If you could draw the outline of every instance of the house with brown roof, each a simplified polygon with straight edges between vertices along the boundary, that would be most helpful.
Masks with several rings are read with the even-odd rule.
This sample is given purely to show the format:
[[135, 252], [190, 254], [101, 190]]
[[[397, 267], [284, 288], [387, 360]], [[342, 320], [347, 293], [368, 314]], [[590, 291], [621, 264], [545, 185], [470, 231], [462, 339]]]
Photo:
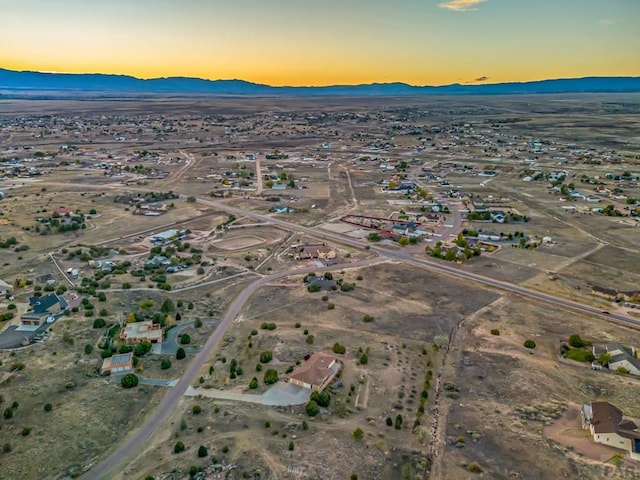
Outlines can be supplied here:
[[340, 364], [336, 358], [331, 355], [320, 352], [316, 352], [310, 356], [306, 362], [295, 370], [289, 377], [289, 382], [298, 386], [320, 392], [325, 389], [335, 376], [339, 370]]
[[624, 416], [621, 410], [608, 402], [601, 401], [583, 405], [582, 410], [582, 426], [584, 430], [589, 430], [593, 438], [594, 442], [620, 449], [628, 451], [632, 460], [640, 460], [640, 432], [634, 422]]
[[159, 324], [155, 324], [151, 321], [144, 322], [128, 323], [120, 332], [120, 338], [129, 344], [137, 344], [145, 341], [153, 344], [162, 342], [163, 338], [163, 334], [161, 326]]

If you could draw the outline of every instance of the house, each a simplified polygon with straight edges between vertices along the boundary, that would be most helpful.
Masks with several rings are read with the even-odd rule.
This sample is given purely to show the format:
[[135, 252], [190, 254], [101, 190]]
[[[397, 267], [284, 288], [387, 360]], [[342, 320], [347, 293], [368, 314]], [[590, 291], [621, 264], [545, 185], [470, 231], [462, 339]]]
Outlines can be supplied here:
[[592, 403], [583, 405], [581, 413], [582, 419], [582, 428], [591, 432], [594, 442], [628, 451], [632, 459], [636, 460], [640, 460], [640, 432], [634, 422], [625, 418], [621, 410], [615, 406], [607, 402], [590, 402]]
[[295, 247], [294, 251], [292, 255], [294, 259], [298, 260], [311, 259], [334, 259], [336, 256], [336, 251], [330, 247], [323, 245], [300, 245]]
[[114, 373], [121, 373], [129, 371], [133, 369], [133, 352], [127, 353], [114, 355], [110, 357], [105, 358], [102, 365], [101, 369], [101, 373], [104, 375]]
[[320, 391], [324, 390], [336, 375], [341, 365], [334, 356], [320, 352], [316, 352], [310, 356], [308, 360], [301, 366], [295, 369], [293, 373], [289, 376], [288, 382], [299, 386], [316, 391]]
[[68, 305], [64, 298], [54, 293], [40, 297], [30, 297], [29, 301], [30, 305], [30, 309], [20, 316], [20, 330], [35, 330], [46, 323], [52, 317], [60, 313], [66, 309]]
[[145, 341], [153, 344], [162, 342], [163, 338], [163, 334], [161, 326], [159, 324], [155, 324], [151, 321], [144, 322], [139, 322], [127, 324], [124, 329], [121, 330], [120, 334], [120, 338], [129, 344], [137, 344]]
[[60, 216], [69, 215], [73, 213], [74, 212], [70, 209], [65, 207], [59, 207], [54, 210], [54, 213], [60, 215]]
[[595, 358], [597, 358], [603, 354], [607, 354], [610, 356], [608, 364], [608, 369], [615, 371], [619, 369], [623, 369], [629, 372], [630, 374], [640, 376], [640, 359], [637, 358], [637, 350], [633, 347], [626, 347], [617, 343], [607, 344], [607, 347], [600, 347], [594, 346], [592, 352]]
[[155, 244], [164, 244], [176, 240], [180, 240], [185, 237], [187, 232], [185, 230], [171, 229], [166, 231], [155, 234], [151, 236], [150, 241]]

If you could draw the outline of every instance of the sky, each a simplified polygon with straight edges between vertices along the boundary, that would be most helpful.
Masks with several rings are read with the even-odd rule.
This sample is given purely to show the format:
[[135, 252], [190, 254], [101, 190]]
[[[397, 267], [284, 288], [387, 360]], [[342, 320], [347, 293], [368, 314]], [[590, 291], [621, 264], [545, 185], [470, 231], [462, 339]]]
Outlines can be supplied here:
[[184, 76], [212, 79], [238, 79], [274, 85], [325, 85], [399, 81], [417, 85], [439, 85], [455, 83], [490, 83], [590, 76], [640, 76], [640, 0], [0, 0], [2, 31], [0, 42], [0, 68], [57, 72], [126, 74], [144, 78]]

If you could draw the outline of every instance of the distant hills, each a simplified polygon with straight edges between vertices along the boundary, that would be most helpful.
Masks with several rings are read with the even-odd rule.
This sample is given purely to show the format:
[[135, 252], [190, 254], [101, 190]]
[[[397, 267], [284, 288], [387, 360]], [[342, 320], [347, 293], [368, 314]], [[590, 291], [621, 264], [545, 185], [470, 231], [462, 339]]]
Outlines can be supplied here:
[[488, 84], [454, 84], [442, 86], [415, 86], [404, 83], [378, 83], [355, 85], [314, 86], [306, 87], [278, 87], [239, 80], [207, 80], [198, 78], [178, 77], [143, 79], [125, 75], [45, 73], [26, 71], [15, 71], [0, 68], [0, 93], [25, 94], [53, 92], [63, 92], [68, 95], [87, 93], [146, 95], [195, 95], [272, 96], [276, 95], [297, 96], [397, 96], [420, 95], [473, 95], [583, 93], [640, 92], [640, 77], [596, 77]]

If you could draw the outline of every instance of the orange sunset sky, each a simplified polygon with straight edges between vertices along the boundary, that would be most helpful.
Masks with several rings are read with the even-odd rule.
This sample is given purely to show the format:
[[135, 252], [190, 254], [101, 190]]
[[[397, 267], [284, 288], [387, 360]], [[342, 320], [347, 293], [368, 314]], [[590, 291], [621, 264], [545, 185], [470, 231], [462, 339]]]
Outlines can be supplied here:
[[318, 85], [400, 81], [420, 85], [438, 85], [456, 83], [523, 81], [549, 78], [595, 76], [640, 76], [640, 0], [218, 0], [0, 0], [4, 36], [0, 43], [0, 67], [10, 69], [83, 73], [92, 72], [126, 74], [140, 77], [189, 76], [213, 79], [236, 78], [275, 85]]

